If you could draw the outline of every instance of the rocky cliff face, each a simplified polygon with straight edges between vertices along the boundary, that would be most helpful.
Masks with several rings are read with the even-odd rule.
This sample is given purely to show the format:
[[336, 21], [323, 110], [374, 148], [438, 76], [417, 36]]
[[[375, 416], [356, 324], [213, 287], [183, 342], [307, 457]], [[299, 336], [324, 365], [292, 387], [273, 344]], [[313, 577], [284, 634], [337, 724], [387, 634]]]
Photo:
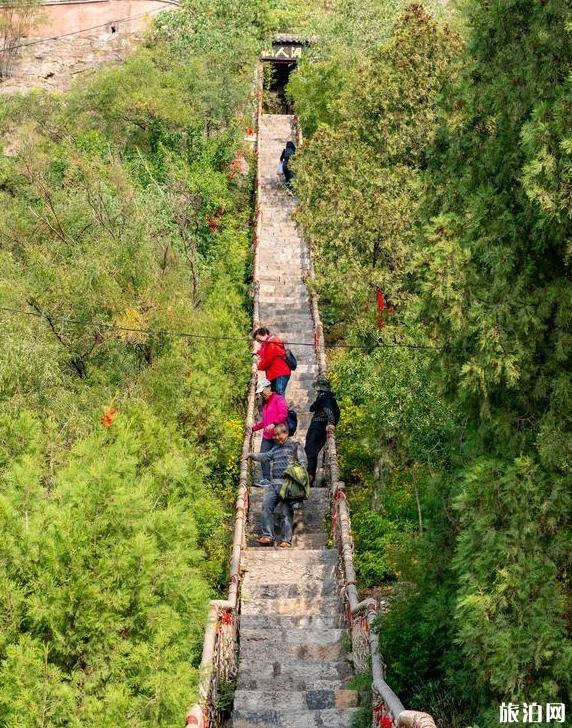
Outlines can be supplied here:
[[125, 56], [136, 40], [136, 34], [113, 36], [99, 34], [86, 36], [73, 36], [56, 40], [27, 39], [26, 43], [34, 43], [28, 48], [22, 49], [14, 65], [12, 76], [0, 82], [0, 93], [9, 93], [25, 91], [39, 88], [58, 91], [66, 90], [77, 77], [89, 70], [104, 63], [117, 62]]
[[58, 2], [42, 7], [42, 22], [29, 37], [23, 38], [13, 60], [10, 77], [0, 81], [0, 94], [39, 89], [62, 91], [67, 89], [77, 77], [102, 64], [117, 62], [124, 58], [144, 32], [150, 18], [161, 10], [174, 8], [163, 0], [84, 0], [80, 2]]

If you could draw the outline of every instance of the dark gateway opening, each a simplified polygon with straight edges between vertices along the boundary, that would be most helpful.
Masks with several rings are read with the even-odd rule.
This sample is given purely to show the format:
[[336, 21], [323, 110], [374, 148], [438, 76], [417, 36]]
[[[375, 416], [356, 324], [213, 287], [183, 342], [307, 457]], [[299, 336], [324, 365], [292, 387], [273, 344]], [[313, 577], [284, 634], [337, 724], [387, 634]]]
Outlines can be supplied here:
[[289, 114], [294, 112], [286, 96], [285, 89], [289, 80], [291, 72], [295, 69], [298, 61], [302, 54], [302, 49], [312, 41], [299, 35], [282, 35], [274, 36], [271, 50], [262, 55], [264, 71], [264, 82], [263, 113]]
[[293, 113], [291, 106], [286, 96], [285, 88], [289, 80], [290, 73], [296, 66], [296, 62], [288, 62], [273, 61], [264, 63], [264, 86], [263, 109], [263, 113], [286, 114]]

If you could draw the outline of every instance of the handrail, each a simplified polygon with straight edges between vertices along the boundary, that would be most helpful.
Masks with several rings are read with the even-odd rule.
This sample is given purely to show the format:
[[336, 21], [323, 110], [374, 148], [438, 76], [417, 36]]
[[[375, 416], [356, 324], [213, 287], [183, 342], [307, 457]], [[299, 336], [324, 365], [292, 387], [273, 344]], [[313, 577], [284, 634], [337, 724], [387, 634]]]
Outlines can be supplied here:
[[[355, 669], [363, 673], [371, 666], [373, 701], [373, 725], [382, 728], [436, 728], [433, 717], [423, 712], [406, 710], [397, 696], [385, 681], [385, 668], [379, 647], [379, 638], [373, 624], [377, 616], [378, 606], [376, 599], [367, 598], [360, 602], [356, 583], [357, 579], [353, 557], [354, 549], [350, 514], [345, 492], [345, 485], [341, 479], [334, 432], [327, 432], [326, 469], [333, 509], [332, 520], [337, 531], [344, 583], [344, 591], [347, 599], [351, 626]], [[327, 375], [327, 361], [322, 321], [320, 317], [317, 296], [311, 284], [314, 273], [311, 255], [309, 250], [308, 279], [310, 300], [315, 332], [315, 347], [319, 374]]]
[[[186, 714], [186, 725], [198, 728], [211, 728], [218, 723], [217, 692], [221, 678], [231, 681], [236, 677], [237, 667], [236, 658], [238, 645], [237, 641], [238, 635], [237, 628], [242, 554], [246, 541], [246, 521], [248, 513], [248, 463], [245, 456], [252, 450], [252, 434], [248, 426], [254, 422], [254, 415], [258, 374], [257, 363], [253, 359], [248, 392], [245, 436], [243, 442], [237, 499], [233, 542], [229, 573], [230, 584], [227, 599], [211, 600], [203, 644], [198, 691], [200, 703], [193, 704]], [[258, 160], [258, 147], [262, 109], [262, 69], [260, 65], [257, 70], [256, 89], [256, 145], [255, 149], [256, 169], [255, 181], [256, 197], [254, 216], [254, 229], [252, 242], [253, 282], [251, 293], [253, 301], [253, 325], [257, 325], [259, 321], [258, 247], [261, 222], [260, 195], [260, 180]]]

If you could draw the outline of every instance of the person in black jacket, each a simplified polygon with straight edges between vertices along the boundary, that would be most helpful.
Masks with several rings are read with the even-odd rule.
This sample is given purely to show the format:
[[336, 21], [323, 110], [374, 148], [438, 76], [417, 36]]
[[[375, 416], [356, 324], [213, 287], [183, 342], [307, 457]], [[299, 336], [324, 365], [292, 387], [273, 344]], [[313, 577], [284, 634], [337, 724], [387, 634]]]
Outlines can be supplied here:
[[287, 187], [291, 190], [291, 181], [294, 177], [294, 173], [289, 166], [291, 158], [296, 151], [296, 145], [291, 141], [287, 141], [285, 148], [282, 152], [280, 158], [281, 163], [282, 161], [282, 167], [283, 173], [285, 177]]
[[312, 386], [318, 391], [316, 399], [309, 409], [313, 415], [306, 437], [305, 450], [308, 462], [308, 472], [311, 484], [315, 481], [318, 457], [327, 440], [327, 432], [334, 429], [338, 423], [340, 415], [340, 411], [329, 381], [325, 376], [320, 374]]

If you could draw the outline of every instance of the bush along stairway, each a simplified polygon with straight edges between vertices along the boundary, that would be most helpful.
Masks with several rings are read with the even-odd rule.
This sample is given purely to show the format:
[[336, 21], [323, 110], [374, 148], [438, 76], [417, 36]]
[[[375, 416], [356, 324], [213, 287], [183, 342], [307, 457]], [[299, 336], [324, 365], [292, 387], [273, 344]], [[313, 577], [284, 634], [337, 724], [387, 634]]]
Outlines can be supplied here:
[[[241, 467], [228, 599], [212, 601], [201, 663], [200, 701], [187, 713], [187, 724], [205, 728], [222, 725], [237, 728], [350, 728], [356, 715], [357, 693], [349, 687], [355, 673], [371, 673], [373, 698], [372, 725], [384, 728], [436, 728], [430, 715], [406, 709], [384, 681], [384, 670], [372, 624], [378, 607], [374, 599], [359, 601], [354, 568], [350, 520], [336, 455], [335, 434], [329, 433], [324, 462], [325, 486], [313, 488], [311, 497], [296, 514], [292, 549], [261, 547], [256, 544], [263, 491], [253, 488], [249, 495], [248, 468], [244, 460]], [[295, 134], [294, 116], [261, 114], [259, 107], [256, 228], [254, 238], [254, 323], [267, 326], [287, 340], [315, 344], [311, 346], [293, 346], [299, 363], [286, 392], [290, 404], [298, 411], [299, 423], [295, 438], [303, 443], [310, 416], [312, 382], [318, 373], [327, 373], [322, 329], [316, 298], [306, 289], [305, 278], [313, 273], [307, 248], [293, 221], [296, 200], [286, 191], [276, 169], [283, 145]], [[253, 363], [248, 399], [247, 424], [253, 423], [258, 374]], [[252, 437], [246, 436], [242, 454], [250, 452]]]

